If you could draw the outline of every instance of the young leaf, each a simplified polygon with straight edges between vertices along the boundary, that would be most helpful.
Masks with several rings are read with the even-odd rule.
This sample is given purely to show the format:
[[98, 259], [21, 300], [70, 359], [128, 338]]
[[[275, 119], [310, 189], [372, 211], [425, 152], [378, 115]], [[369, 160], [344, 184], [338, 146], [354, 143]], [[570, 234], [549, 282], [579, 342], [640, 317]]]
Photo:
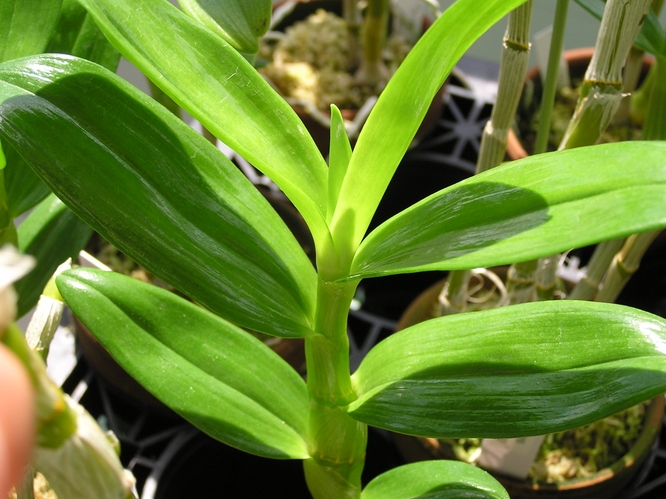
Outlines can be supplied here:
[[270, 26], [272, 11], [272, 0], [179, 0], [182, 10], [203, 24], [221, 37], [236, 49], [243, 53], [254, 54], [259, 50], [258, 40], [266, 33]]
[[337, 204], [331, 227], [335, 244], [341, 251], [345, 260], [349, 262], [363, 237], [382, 196], [403, 156], [410, 144], [432, 100], [453, 67], [469, 46], [491, 26], [525, 0], [458, 0], [428, 29], [403, 62], [380, 96], [361, 132], [353, 153]]
[[59, 17], [62, 0], [3, 0], [0, 4], [0, 62], [43, 52]]
[[78, 216], [134, 260], [204, 306], [243, 326], [278, 336], [304, 336], [311, 333], [317, 279], [312, 264], [280, 218], [240, 170], [205, 139], [150, 98], [107, 70], [87, 61], [66, 56], [45, 55], [6, 63], [0, 67], [0, 80], [13, 82], [0, 84], [0, 135], [17, 149], [49, 186]]
[[302, 459], [308, 457], [306, 446], [308, 401], [306, 385], [298, 373], [261, 341], [244, 331], [170, 292], [116, 273], [81, 268], [64, 272], [57, 279], [58, 288], [69, 306], [122, 367], [159, 399], [200, 429], [215, 438], [247, 452], [267, 457]]
[[501, 438], [543, 434], [581, 426], [608, 416], [666, 390], [666, 320], [644, 312], [617, 305], [579, 301], [549, 301], [456, 315], [429, 320], [396, 333], [373, 348], [353, 376], [358, 399], [349, 406], [348, 413], [362, 422], [406, 434], [430, 437], [478, 437]]
[[361, 499], [457, 499], [462, 497], [470, 499], [509, 499], [509, 495], [499, 482], [485, 471], [466, 463], [447, 460], [434, 460], [408, 464], [393, 469], [373, 479], [364, 489], [361, 494]]
[[[353, 262], [351, 275], [362, 277], [417, 271], [465, 269], [524, 261], [561, 251], [631, 234], [660, 228], [666, 225], [666, 214], [663, 208], [666, 198], [666, 142], [645, 142], [634, 141], [594, 146], [533, 156], [489, 170], [441, 191], [400, 213], [373, 231], [361, 245]], [[627, 168], [638, 163], [641, 168]]]
[[75, 257], [86, 244], [92, 235], [92, 229], [83, 222], [52, 193], [34, 209], [18, 228], [19, 249], [22, 253], [36, 256], [36, 266], [30, 273], [17, 282], [14, 286], [19, 296], [17, 304], [17, 316], [20, 317], [35, 306], [46, 284], [60, 264], [70, 257]]
[[76, 0], [63, 0], [59, 21], [44, 52], [70, 54], [95, 62], [112, 71], [116, 71], [120, 58], [119, 52], [111, 45], [82, 5]]
[[119, 51], [178, 104], [203, 124], [207, 129], [273, 180], [293, 202], [308, 224], [316, 242], [320, 244], [329, 237], [325, 221], [326, 203], [327, 167], [314, 142], [293, 110], [234, 48], [190, 18], [165, 0], [81, 0], [102, 30]]
[[346, 131], [344, 124], [344, 120], [337, 106], [331, 105], [330, 143], [329, 166], [327, 214], [328, 222], [333, 214], [342, 183], [344, 179], [350, 159], [352, 153], [352, 149]]
[[5, 143], [1, 146], [6, 157], [7, 164], [4, 170], [5, 180], [5, 188], [7, 193], [8, 205], [11, 214], [15, 218], [32, 208], [45, 198], [50, 193], [49, 189], [40, 178], [36, 175], [25, 161], [15, 150], [10, 144]]

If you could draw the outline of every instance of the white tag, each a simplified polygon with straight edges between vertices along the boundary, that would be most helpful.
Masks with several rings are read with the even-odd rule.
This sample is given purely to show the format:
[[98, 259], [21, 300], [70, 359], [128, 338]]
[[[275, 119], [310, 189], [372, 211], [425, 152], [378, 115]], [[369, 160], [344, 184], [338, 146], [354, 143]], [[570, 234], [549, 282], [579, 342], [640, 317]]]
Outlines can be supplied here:
[[479, 458], [478, 463], [481, 467], [497, 471], [501, 473], [523, 479], [527, 477], [529, 470], [535, 459], [545, 436], [530, 437], [513, 439], [484, 439], [482, 443], [481, 454]]

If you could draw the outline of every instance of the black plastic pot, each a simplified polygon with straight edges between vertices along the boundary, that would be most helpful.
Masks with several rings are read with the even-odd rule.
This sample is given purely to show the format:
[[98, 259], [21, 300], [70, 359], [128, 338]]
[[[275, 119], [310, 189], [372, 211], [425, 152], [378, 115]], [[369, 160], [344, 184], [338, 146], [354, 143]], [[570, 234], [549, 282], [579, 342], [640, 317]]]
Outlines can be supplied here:
[[[159, 470], [159, 477], [150, 477], [140, 499], [173, 499], [215, 497], [246, 498], [287, 497], [291, 499], [312, 499], [305, 483], [301, 460], [273, 460], [250, 455], [218, 442], [203, 434], [193, 431], [185, 434], [179, 443], [175, 439], [170, 452], [174, 457]], [[386, 439], [380, 433], [370, 430], [369, 435], [367, 462], [363, 477], [364, 484], [381, 473], [404, 463], [390, 440]]]

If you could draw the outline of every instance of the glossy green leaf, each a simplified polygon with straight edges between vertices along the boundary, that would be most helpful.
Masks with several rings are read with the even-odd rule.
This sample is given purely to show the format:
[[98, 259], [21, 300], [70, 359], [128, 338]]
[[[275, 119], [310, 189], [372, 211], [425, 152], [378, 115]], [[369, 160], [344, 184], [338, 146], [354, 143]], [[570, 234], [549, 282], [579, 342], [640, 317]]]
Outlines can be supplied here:
[[235, 166], [210, 143], [161, 106], [117, 76], [92, 63], [67, 56], [44, 55], [0, 65], [0, 80], [5, 80], [0, 90], [0, 134], [19, 151], [50, 187], [78, 216], [137, 262], [211, 310], [242, 326], [279, 336], [304, 336], [311, 332], [317, 279], [312, 264], [285, 225], [259, 192]]
[[3, 0], [0, 4], [0, 62], [43, 52], [54, 29], [58, 20], [62, 0]]
[[302, 123], [291, 108], [238, 52], [220, 38], [164, 0], [81, 0], [116, 48], [169, 96], [219, 138], [274, 181], [291, 200], [308, 223], [316, 242], [321, 244], [329, 235], [325, 222], [326, 204], [327, 167], [324, 160]]
[[300, 459], [308, 457], [305, 440], [307, 432], [308, 399], [306, 385], [296, 371], [257, 338], [170, 292], [116, 273], [80, 268], [61, 274], [57, 279], [58, 288], [69, 306], [122, 367], [159, 399], [200, 429], [217, 439], [247, 452], [267, 457]]
[[19, 250], [24, 253], [36, 256], [36, 266], [30, 273], [17, 282], [14, 286], [18, 294], [17, 310], [19, 318], [35, 306], [46, 284], [60, 264], [70, 257], [75, 258], [91, 237], [93, 230], [84, 223], [55, 196], [51, 194], [34, 209], [18, 228]]
[[82, 5], [76, 0], [63, 0], [59, 19], [52, 36], [45, 51], [51, 53], [64, 53], [74, 55], [97, 63], [112, 71], [116, 71], [120, 58], [119, 52], [111, 45]]
[[407, 150], [433, 98], [454, 66], [467, 49], [491, 26], [525, 0], [458, 0], [429, 28], [411, 51], [380, 96], [360, 134], [340, 194], [331, 226], [334, 240], [344, 259], [349, 262], [365, 234], [374, 213], [400, 161]]
[[22, 157], [17, 153], [15, 149], [8, 144], [3, 144], [2, 147], [6, 157], [7, 165], [4, 171], [5, 177], [5, 187], [8, 199], [8, 205], [11, 215], [15, 218], [24, 213], [44, 199], [50, 192], [49, 188], [44, 183], [32, 170]]
[[270, 26], [272, 13], [272, 0], [179, 0], [179, 4], [185, 12], [220, 36], [239, 51], [250, 54], [256, 53], [259, 49], [258, 41], [268, 30]]
[[[642, 28], [635, 42], [638, 47], [652, 54], [656, 54], [660, 53], [664, 38], [666, 34], [660, 25], [654, 11], [650, 10], [645, 20]], [[606, 3], [605, 0], [574, 0], [578, 4], [599, 20], [602, 18]]]
[[373, 231], [362, 244], [354, 260], [351, 273], [361, 277], [439, 269], [465, 269], [524, 261], [613, 238], [664, 227], [666, 222], [666, 142], [640, 142], [636, 141], [595, 146], [539, 155], [508, 163], [456, 184], [433, 195], [397, 215]]
[[408, 464], [393, 469], [373, 479], [364, 489], [361, 494], [361, 499], [457, 499], [461, 498], [472, 499], [509, 499], [509, 495], [499, 482], [485, 471], [469, 464], [456, 461], [442, 460], [434, 460]]
[[613, 414], [666, 390], [666, 320], [650, 314], [618, 305], [578, 301], [552, 301], [519, 305], [434, 319], [410, 327], [388, 338], [372, 349], [353, 376], [358, 399], [349, 406], [349, 415], [363, 422], [406, 434], [430, 437], [480, 437], [501, 438], [543, 434], [580, 426]]
[[330, 142], [329, 165], [328, 198], [328, 204], [327, 220], [329, 221], [333, 214], [333, 210], [336, 204], [352, 153], [352, 149], [350, 143], [344, 124], [344, 120], [339, 110], [335, 105], [331, 105]]

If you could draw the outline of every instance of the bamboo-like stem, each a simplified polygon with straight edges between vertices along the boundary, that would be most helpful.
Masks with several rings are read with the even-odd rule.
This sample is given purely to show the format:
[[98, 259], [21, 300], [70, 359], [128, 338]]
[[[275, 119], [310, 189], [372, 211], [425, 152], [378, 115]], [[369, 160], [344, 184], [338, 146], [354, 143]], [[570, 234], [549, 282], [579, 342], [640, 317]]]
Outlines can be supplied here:
[[[558, 78], [565, 31], [569, 0], [558, 0], [556, 8], [548, 60], [539, 116], [539, 121], [533, 154], [540, 154], [547, 151], [552, 119], [552, 115], [558, 84]], [[552, 299], [556, 285], [557, 262], [559, 262], [559, 255], [553, 255], [539, 260], [534, 278], [536, 296], [538, 300], [545, 300]]]
[[666, 140], [666, 39], [662, 53], [657, 55], [654, 63], [650, 71], [652, 76], [648, 97], [648, 104], [642, 132], [642, 139], [647, 140]]
[[595, 249], [588, 265], [586, 275], [574, 287], [567, 297], [567, 299], [584, 300], [592, 300], [596, 294], [607, 271], [617, 253], [622, 247], [624, 243], [625, 239], [618, 239], [600, 243]]
[[606, 302], [614, 302], [626, 283], [638, 268], [641, 260], [643, 256], [660, 231], [654, 231], [630, 236], [625, 243], [622, 249], [615, 257], [603, 282], [600, 290], [594, 298], [595, 301]]
[[151, 97], [167, 109], [173, 114], [179, 118], [181, 118], [180, 110], [180, 106], [174, 101], [163, 91], [149, 79], [147, 79], [148, 81]]
[[359, 69], [355, 75], [360, 84], [366, 85], [378, 91], [382, 89], [386, 85], [389, 75], [388, 70], [383, 61], [382, 54], [387, 35], [389, 16], [389, 0], [369, 0], [365, 15], [363, 21], [362, 35], [363, 39], [363, 55]]
[[533, 0], [530, 0], [513, 11], [510, 16], [503, 42], [498, 83], [498, 95], [489, 120], [483, 131], [479, 155], [476, 168], [477, 173], [490, 169], [500, 164], [505, 157], [508, 134], [516, 112], [521, 94], [529, 59], [530, 47], [529, 39]]
[[315, 499], [333, 498], [358, 499], [361, 491], [361, 475], [364, 465], [368, 426], [353, 419], [342, 409], [353, 400], [354, 394], [351, 384], [349, 361], [349, 346], [347, 332], [347, 315], [358, 281], [342, 284], [330, 283], [319, 280], [315, 329], [319, 334], [306, 338], [307, 385], [310, 396], [310, 418], [308, 443], [310, 458], [304, 461], [304, 470], [308, 486]]
[[559, 255], [554, 255], [552, 256], [539, 259], [535, 276], [535, 288], [537, 300], [542, 301], [554, 299], [555, 292], [557, 287], [557, 272], [559, 260]]
[[348, 40], [348, 67], [350, 71], [355, 71], [359, 66], [362, 54], [360, 41], [361, 27], [361, 17], [358, 5], [358, 0], [343, 0], [343, 17], [346, 23]]
[[535, 276], [538, 265], [538, 260], [515, 263], [509, 269], [507, 275], [507, 287], [509, 304], [516, 304], [534, 301], [536, 296], [536, 289]]
[[[616, 254], [609, 267], [600, 289], [594, 299], [598, 301], [611, 302], [615, 300], [628, 280], [638, 268], [641, 258], [653, 240], [658, 235], [659, 231], [645, 233], [631, 236], [622, 247], [621, 251]], [[642, 134], [643, 140], [666, 140], [666, 56], [658, 54], [651, 70], [651, 85], [649, 90], [647, 112]]]
[[29, 465], [24, 472], [21, 482], [16, 489], [16, 499], [35, 499], [34, 490], [34, 485], [35, 471], [33, 467]]
[[623, 96], [617, 111], [613, 119], [615, 123], [626, 123], [630, 122], [631, 96], [638, 86], [638, 84], [643, 64], [644, 51], [634, 45], [630, 50], [625, 67], [622, 85]]
[[629, 2], [622, 0], [608, 0], [604, 13], [598, 35], [594, 54], [586, 73], [584, 82], [576, 109], [558, 149], [566, 149], [595, 144], [616, 112], [622, 98], [622, 72], [627, 56], [640, 29], [643, 19], [649, 8], [651, 0], [636, 0]]
[[548, 63], [546, 72], [546, 76], [539, 115], [539, 124], [533, 154], [539, 154], [547, 151], [548, 139], [551, 126], [552, 114], [557, 88], [558, 75], [563, 44], [569, 0], [558, 0], [557, 2], [549, 53]]
[[[476, 169], [477, 174], [500, 164], [504, 159], [509, 131], [518, 106], [529, 58], [530, 45], [529, 40], [533, 1], [530, 0], [511, 12], [504, 38], [500, 64], [500, 72], [498, 82], [498, 95], [489, 120], [483, 131]], [[469, 278], [469, 271], [452, 271], [449, 275], [443, 291], [440, 295], [440, 309], [443, 314], [464, 311], [467, 298], [467, 282]]]
[[465, 312], [467, 304], [470, 274], [469, 270], [451, 271], [448, 277], [439, 296], [438, 302], [438, 306], [436, 310], [439, 316], [445, 316]]

